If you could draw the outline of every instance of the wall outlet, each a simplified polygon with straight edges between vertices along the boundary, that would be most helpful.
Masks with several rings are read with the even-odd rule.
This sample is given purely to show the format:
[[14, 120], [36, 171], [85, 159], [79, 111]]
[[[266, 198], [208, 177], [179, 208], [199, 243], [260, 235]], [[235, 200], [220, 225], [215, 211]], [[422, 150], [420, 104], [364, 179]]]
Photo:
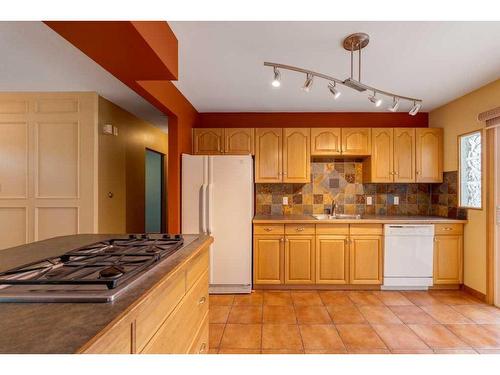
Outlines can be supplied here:
[[284, 205], [288, 205], [288, 197], [284, 196], [282, 200], [283, 204]]
[[399, 205], [399, 196], [394, 196], [393, 203], [395, 205]]
[[366, 205], [373, 205], [373, 197], [371, 196], [367, 196], [366, 199]]
[[103, 125], [102, 129], [103, 133], [109, 135], [113, 135], [113, 125], [109, 124], [104, 124], [106, 125]]

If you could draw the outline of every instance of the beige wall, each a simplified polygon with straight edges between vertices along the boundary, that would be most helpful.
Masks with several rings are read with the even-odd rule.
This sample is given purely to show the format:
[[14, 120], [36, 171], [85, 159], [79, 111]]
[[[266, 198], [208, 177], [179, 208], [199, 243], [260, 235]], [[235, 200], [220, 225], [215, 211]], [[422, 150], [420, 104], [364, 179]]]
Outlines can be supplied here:
[[[145, 153], [147, 148], [167, 155], [168, 137], [164, 132], [124, 110], [106, 99], [99, 97], [98, 109], [99, 137], [99, 233], [144, 232], [145, 218]], [[119, 128], [118, 136], [105, 135], [102, 131], [103, 124], [111, 124]], [[112, 198], [107, 197], [109, 192], [113, 194]], [[165, 159], [165, 169], [168, 161]]]
[[[500, 80], [495, 81], [430, 112], [429, 119], [429, 127], [444, 128], [444, 171], [458, 171], [457, 140], [458, 135], [484, 128], [484, 123], [477, 121], [477, 115], [481, 112], [497, 107], [500, 103]], [[468, 217], [469, 223], [465, 226], [464, 241], [464, 284], [482, 293], [486, 293], [486, 245], [487, 241], [486, 230], [487, 217], [485, 208], [482, 210], [468, 210]], [[485, 207], [485, 195], [483, 190], [483, 206]]]

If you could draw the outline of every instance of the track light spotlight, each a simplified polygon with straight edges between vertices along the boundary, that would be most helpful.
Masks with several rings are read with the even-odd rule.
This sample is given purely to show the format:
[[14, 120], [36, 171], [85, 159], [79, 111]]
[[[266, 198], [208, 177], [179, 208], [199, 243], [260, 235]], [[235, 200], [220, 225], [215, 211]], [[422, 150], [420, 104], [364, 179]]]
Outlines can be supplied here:
[[308, 92], [309, 92], [312, 86], [313, 82], [313, 75], [308, 73], [307, 74], [306, 79], [304, 84], [302, 88], [303, 91]]
[[329, 82], [331, 83], [328, 84], [328, 88], [332, 95], [335, 100], [341, 95], [341, 93], [336, 87], [335, 81], [334, 83]]
[[410, 110], [408, 114], [413, 116], [417, 114], [421, 108], [422, 105], [421, 102], [416, 102], [415, 100], [413, 106]]
[[393, 112], [397, 112], [398, 109], [400, 104], [400, 99], [394, 96], [392, 104], [388, 109], [389, 111]]
[[272, 86], [275, 87], [280, 87], [281, 75], [278, 69], [279, 68], [274, 67], [274, 78], [272, 82]]
[[368, 97], [369, 101], [373, 103], [377, 107], [379, 107], [382, 103], [382, 99], [376, 97], [376, 93], [374, 90], [373, 95], [372, 95]]

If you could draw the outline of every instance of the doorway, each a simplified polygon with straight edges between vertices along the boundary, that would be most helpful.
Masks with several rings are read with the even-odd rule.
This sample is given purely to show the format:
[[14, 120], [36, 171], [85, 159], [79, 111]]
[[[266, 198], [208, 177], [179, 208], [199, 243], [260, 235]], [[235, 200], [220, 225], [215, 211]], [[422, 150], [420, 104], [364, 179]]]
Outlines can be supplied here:
[[146, 149], [145, 162], [145, 231], [148, 233], [160, 233], [165, 231], [164, 211], [165, 207], [164, 186], [165, 181], [164, 174], [164, 155], [155, 151]]
[[495, 230], [494, 251], [494, 289], [494, 304], [498, 307], [500, 307], [500, 161], [500, 128], [496, 127], [493, 131], [495, 136], [494, 139], [494, 188], [495, 192], [494, 207], [494, 226]]

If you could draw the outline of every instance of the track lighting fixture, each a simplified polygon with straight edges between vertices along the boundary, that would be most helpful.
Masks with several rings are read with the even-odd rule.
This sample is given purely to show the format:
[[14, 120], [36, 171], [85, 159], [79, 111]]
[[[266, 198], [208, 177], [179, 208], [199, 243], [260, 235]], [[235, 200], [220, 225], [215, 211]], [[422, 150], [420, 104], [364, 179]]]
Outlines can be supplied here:
[[413, 105], [409, 112], [409, 115], [415, 116], [419, 111], [420, 110], [422, 105], [421, 102], [418, 102], [414, 101]]
[[[274, 79], [271, 86], [279, 87], [281, 78], [279, 69], [291, 71], [306, 74], [306, 80], [302, 88], [305, 92], [309, 92], [312, 86], [314, 77], [329, 81], [328, 89], [336, 100], [341, 94], [337, 87], [337, 84], [353, 89], [359, 92], [374, 92], [367, 98], [377, 107], [381, 106], [384, 97], [393, 98], [392, 104], [387, 109], [392, 112], [397, 112], [401, 101], [406, 101], [413, 102], [413, 106], [409, 112], [410, 115], [416, 115], [422, 107], [422, 99], [405, 96], [386, 91], [373, 87], [361, 82], [361, 61], [362, 49], [366, 47], [369, 43], [370, 36], [365, 33], [357, 33], [347, 36], [342, 42], [342, 47], [350, 53], [350, 77], [343, 80], [325, 74], [294, 66], [270, 62], [264, 62], [265, 66], [273, 67], [274, 71]], [[354, 74], [356, 69], [354, 63], [356, 53], [357, 59], [357, 80]]]
[[397, 112], [400, 103], [399, 98], [395, 97], [393, 99], [392, 105], [387, 109], [392, 112]]
[[341, 95], [341, 93], [336, 87], [335, 81], [334, 83], [329, 82], [331, 83], [328, 84], [328, 88], [332, 95], [335, 100]]
[[279, 68], [274, 67], [274, 78], [272, 82], [272, 86], [278, 88], [276, 87], [280, 87], [281, 75], [278, 69]]
[[313, 82], [313, 75], [308, 73], [307, 73], [305, 82], [302, 88], [303, 91], [308, 92], [309, 92], [312, 86]]

